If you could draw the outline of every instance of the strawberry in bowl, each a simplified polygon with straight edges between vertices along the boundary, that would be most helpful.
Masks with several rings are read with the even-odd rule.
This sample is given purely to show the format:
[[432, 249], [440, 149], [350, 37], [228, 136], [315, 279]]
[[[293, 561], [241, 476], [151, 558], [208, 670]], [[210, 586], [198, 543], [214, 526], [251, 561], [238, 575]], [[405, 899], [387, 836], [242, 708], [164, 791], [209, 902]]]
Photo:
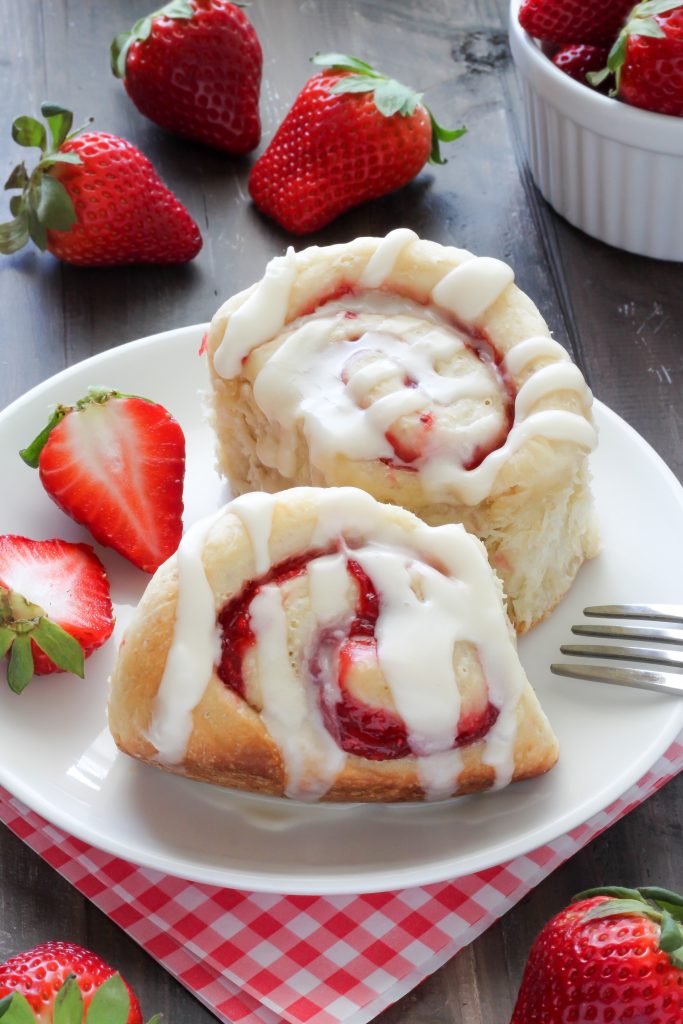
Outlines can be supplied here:
[[[142, 1024], [143, 1019], [138, 999], [122, 976], [96, 954], [70, 942], [51, 941], [13, 956], [0, 966], [0, 1018], [4, 1024], [51, 1024], [58, 1021], [64, 1024], [122, 1024]], [[160, 1015], [155, 1015], [147, 1024], [159, 1024]]]
[[[647, 0], [634, 6], [622, 6], [619, 0], [580, 5], [586, 18], [553, 20], [554, 29], [530, 19], [533, 8], [573, 9], [574, 0], [511, 0], [510, 47], [521, 82], [526, 124], [528, 161], [535, 183], [549, 204], [572, 224], [593, 237], [627, 251], [659, 259], [683, 261], [683, 117], [673, 115], [683, 110], [683, 34], [680, 30], [683, 7], [681, 0]], [[585, 21], [596, 15], [602, 19], [602, 30], [593, 36]], [[608, 12], [612, 19], [607, 32], [604, 17]], [[603, 49], [597, 56], [588, 46]], [[575, 34], [577, 24], [583, 36]]]

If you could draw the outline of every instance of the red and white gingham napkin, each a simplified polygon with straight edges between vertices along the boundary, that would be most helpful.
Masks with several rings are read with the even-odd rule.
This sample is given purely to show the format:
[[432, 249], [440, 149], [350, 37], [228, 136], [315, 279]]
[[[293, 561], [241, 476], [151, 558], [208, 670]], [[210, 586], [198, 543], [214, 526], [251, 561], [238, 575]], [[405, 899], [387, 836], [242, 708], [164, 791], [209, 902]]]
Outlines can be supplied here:
[[135, 866], [75, 839], [46, 822], [0, 787], [0, 818], [35, 851], [120, 926], [225, 1023], [274, 1024], [283, 1019], [292, 1024], [364, 1024], [427, 977], [492, 924], [558, 866], [683, 769], [683, 733], [651, 770], [619, 800], [562, 838], [500, 866], [451, 882], [370, 895], [326, 897], [281, 896], [224, 889], [190, 882]]

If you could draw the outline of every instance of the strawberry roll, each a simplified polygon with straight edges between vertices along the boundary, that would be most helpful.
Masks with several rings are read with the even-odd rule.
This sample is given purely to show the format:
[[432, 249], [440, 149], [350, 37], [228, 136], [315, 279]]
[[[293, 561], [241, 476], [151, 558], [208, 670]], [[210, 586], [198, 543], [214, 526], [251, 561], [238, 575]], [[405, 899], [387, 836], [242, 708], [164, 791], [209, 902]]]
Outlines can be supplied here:
[[260, 491], [243, 495], [189, 530], [176, 553], [153, 577], [125, 637], [112, 678], [109, 724], [118, 747], [128, 754], [175, 773], [224, 786], [301, 800], [360, 801], [436, 800], [501, 786], [548, 771], [557, 759], [557, 742], [518, 659], [514, 632], [504, 610], [501, 586], [479, 541], [456, 523], [433, 527], [401, 508], [380, 503], [356, 488], [297, 488], [272, 495]]
[[578, 368], [553, 338], [534, 303], [513, 284], [513, 271], [503, 262], [419, 239], [411, 230], [397, 229], [383, 239], [361, 237], [347, 244], [293, 251], [270, 262], [262, 281], [226, 302], [214, 317], [207, 339], [220, 466], [237, 494], [256, 489], [273, 492], [295, 485], [358, 486], [379, 500], [408, 508], [429, 524], [461, 523], [485, 543], [492, 564], [502, 578], [515, 628], [522, 633], [549, 613], [569, 587], [584, 559], [596, 553], [597, 541], [589, 483], [588, 456], [597, 441], [591, 414], [592, 397]]

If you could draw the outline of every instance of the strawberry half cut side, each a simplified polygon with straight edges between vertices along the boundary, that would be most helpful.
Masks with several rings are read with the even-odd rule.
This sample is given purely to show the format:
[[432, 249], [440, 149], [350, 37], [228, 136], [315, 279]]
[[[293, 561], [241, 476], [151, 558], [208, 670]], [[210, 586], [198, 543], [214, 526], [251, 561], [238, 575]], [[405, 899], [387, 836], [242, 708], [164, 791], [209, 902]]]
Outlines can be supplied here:
[[84, 660], [108, 639], [115, 626], [107, 576], [102, 564], [90, 545], [73, 543], [59, 539], [37, 540], [15, 535], [2, 535], [0, 539], [0, 657], [9, 654], [8, 681], [11, 689], [18, 693], [24, 689], [34, 674], [42, 675], [60, 671], [72, 672], [82, 678], [84, 674]]
[[163, 406], [150, 400], [105, 388], [91, 388], [87, 395], [72, 406], [58, 406], [47, 425], [20, 455], [27, 464], [38, 469], [43, 486], [54, 502], [70, 517], [87, 527], [97, 541], [116, 550], [140, 569], [152, 573], [176, 551], [182, 535], [183, 485], [185, 466], [185, 439], [180, 425]]

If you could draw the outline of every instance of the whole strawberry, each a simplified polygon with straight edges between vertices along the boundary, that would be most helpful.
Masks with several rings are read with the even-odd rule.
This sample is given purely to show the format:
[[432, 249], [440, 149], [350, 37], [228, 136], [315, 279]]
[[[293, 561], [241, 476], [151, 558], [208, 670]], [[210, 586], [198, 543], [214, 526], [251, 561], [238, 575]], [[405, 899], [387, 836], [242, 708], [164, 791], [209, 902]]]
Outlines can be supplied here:
[[91, 546], [57, 539], [41, 541], [15, 535], [2, 535], [0, 539], [0, 658], [9, 652], [8, 683], [14, 692], [22, 692], [34, 674], [41, 675], [59, 671], [69, 671], [84, 677], [84, 660], [108, 639], [115, 627], [108, 580], [104, 567]]
[[421, 101], [422, 95], [379, 73], [363, 61], [339, 54], [329, 54], [313, 57], [314, 64], [328, 69], [308, 80], [269, 145], [253, 167], [249, 179], [249, 190], [256, 205], [291, 233], [302, 234], [318, 230], [352, 206], [391, 192], [410, 181], [427, 162], [442, 163], [438, 142], [459, 138], [466, 129], [448, 130], [441, 127]]
[[[49, 942], [12, 957], [0, 966], [0, 1018], [4, 1024], [28, 1024], [32, 1021], [45, 1024], [61, 1021], [65, 1024], [81, 1024], [87, 1018], [87, 1024], [143, 1024], [138, 1000], [126, 982], [99, 956], [77, 945], [67, 942]], [[156, 1015], [147, 1024], [158, 1024], [161, 1015]]]
[[591, 84], [598, 84], [612, 71], [616, 77], [616, 85], [612, 94], [629, 104], [655, 112], [676, 116], [683, 116], [683, 2], [679, 0], [646, 0], [634, 7], [610, 53], [604, 71], [590, 75]]
[[559, 49], [553, 56], [552, 61], [560, 70], [582, 84], [589, 85], [588, 73], [603, 69], [607, 61], [608, 51], [603, 47], [599, 47], [586, 44], [567, 44]]
[[159, 10], [137, 21], [131, 30], [118, 35], [111, 46], [112, 71], [123, 80], [126, 90], [140, 112], [167, 130], [234, 154], [244, 154], [256, 147], [260, 141], [259, 96], [262, 67], [262, 50], [255, 30], [239, 6], [226, 0], [173, 0]]
[[26, 464], [39, 469], [41, 481], [48, 494], [67, 515], [86, 526], [97, 541], [116, 550], [140, 568], [151, 573], [176, 550], [182, 535], [183, 485], [185, 466], [185, 439], [180, 425], [162, 405], [137, 396], [126, 395], [108, 388], [91, 388], [87, 395], [72, 406], [58, 406], [47, 425], [21, 454]]
[[196, 256], [202, 245], [201, 233], [188, 212], [163, 183], [150, 162], [135, 146], [120, 138], [100, 131], [71, 132], [72, 112], [51, 104], [43, 104], [41, 110], [49, 126], [50, 142], [43, 124], [30, 116], [17, 117], [12, 126], [13, 139], [22, 146], [40, 148], [42, 157], [30, 175], [23, 162], [12, 170], [4, 189], [21, 191], [9, 201], [13, 220], [0, 226], [0, 253], [14, 253], [32, 239], [38, 247], [69, 263], [86, 266], [107, 266], [136, 263], [183, 263]]
[[667, 890], [651, 887], [636, 889], [608, 887], [588, 891], [577, 896], [572, 904], [546, 924], [531, 949], [511, 1024], [562, 1024], [587, 1021], [640, 1024], [682, 1024], [683, 1010], [683, 897]]
[[633, 4], [633, 0], [569, 0], [523, 0], [519, 10], [519, 22], [528, 33], [543, 42], [563, 44], [581, 42], [593, 45], [611, 47]]

